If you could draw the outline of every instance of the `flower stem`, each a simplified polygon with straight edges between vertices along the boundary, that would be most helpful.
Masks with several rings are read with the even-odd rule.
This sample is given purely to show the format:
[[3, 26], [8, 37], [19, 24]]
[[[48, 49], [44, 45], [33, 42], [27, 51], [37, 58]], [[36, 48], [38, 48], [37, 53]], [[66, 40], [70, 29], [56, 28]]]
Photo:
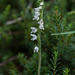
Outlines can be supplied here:
[[[38, 58], [38, 75], [42, 75], [40, 74], [41, 70], [41, 29], [38, 34], [38, 43], [39, 47]], [[42, 8], [40, 19], [43, 19], [43, 10]], [[39, 0], [42, 2], [44, 2], [44, 0]]]
[[39, 56], [38, 61], [39, 61], [38, 64], [38, 75], [40, 75], [41, 65], [41, 32], [39, 32], [38, 37], [38, 41], [39, 47], [38, 58]]

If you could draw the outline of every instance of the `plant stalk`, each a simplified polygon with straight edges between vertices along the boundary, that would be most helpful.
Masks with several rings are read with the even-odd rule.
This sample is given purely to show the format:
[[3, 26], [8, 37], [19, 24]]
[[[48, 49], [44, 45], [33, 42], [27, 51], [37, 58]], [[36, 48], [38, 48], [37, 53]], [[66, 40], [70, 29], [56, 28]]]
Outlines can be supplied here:
[[[41, 71], [41, 29], [38, 34], [38, 43], [39, 47], [38, 58], [38, 75], [40, 75]], [[40, 18], [43, 19], [43, 9], [42, 9]], [[41, 0], [39, 1], [44, 2], [44, 0]]]
[[41, 31], [38, 35], [38, 41], [39, 47], [38, 58], [38, 62], [39, 60], [38, 65], [38, 75], [40, 75], [41, 67]]

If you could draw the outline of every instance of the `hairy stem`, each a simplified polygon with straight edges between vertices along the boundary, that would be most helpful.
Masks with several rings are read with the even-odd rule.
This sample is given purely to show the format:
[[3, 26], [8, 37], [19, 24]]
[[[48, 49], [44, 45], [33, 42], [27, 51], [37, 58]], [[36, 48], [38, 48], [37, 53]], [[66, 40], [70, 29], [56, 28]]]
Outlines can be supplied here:
[[[38, 58], [39, 56], [38, 62], [39, 60], [38, 65], [38, 75], [40, 75], [41, 69], [41, 29], [38, 34], [38, 43], [39, 47]], [[43, 10], [42, 8], [40, 19], [43, 19]], [[42, 2], [44, 2], [44, 0], [39, 0]]]

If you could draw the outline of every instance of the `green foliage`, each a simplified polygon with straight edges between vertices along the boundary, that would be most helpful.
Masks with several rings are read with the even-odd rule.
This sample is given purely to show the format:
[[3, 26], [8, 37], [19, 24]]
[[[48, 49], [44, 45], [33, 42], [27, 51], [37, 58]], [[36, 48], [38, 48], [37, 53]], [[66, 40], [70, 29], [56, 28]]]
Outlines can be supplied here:
[[[36, 23], [37, 22], [32, 21], [33, 15], [34, 14], [33, 11], [34, 10], [33, 8], [37, 7], [38, 4], [37, 4], [36, 0], [0, 0], [0, 69], [0, 75], [37, 75], [38, 57], [37, 57], [38, 55], [37, 54], [33, 54], [33, 49], [34, 45], [32, 41], [31, 43], [30, 30], [31, 32], [30, 27], [33, 26], [37, 26]], [[73, 0], [45, 0], [44, 15], [45, 29], [46, 30], [42, 32], [42, 66], [41, 75], [49, 75], [48, 70], [52, 72], [55, 70], [56, 71], [56, 75], [57, 75], [62, 71], [58, 71], [61, 70], [57, 68], [62, 67], [63, 70], [66, 66], [67, 67], [71, 69], [70, 73], [73, 75], [75, 75], [75, 36], [74, 34], [64, 35], [58, 35], [52, 36], [51, 34], [59, 33], [66, 34], [62, 32], [64, 32], [75, 31], [75, 1]], [[17, 54], [18, 56], [18, 58], [5, 64], [2, 67], [1, 63], [5, 62], [12, 57], [16, 56]], [[6, 25], [7, 21], [12, 21], [10, 20], [15, 20], [16, 22], [12, 24]], [[69, 69], [65, 69], [63, 75], [69, 75]], [[22, 21], [18, 21], [17, 18], [20, 17], [22, 18]], [[53, 54], [52, 56], [53, 49], [54, 50], [56, 50]], [[47, 63], [49, 63], [50, 68], [49, 68]], [[60, 64], [57, 64], [61, 62], [61, 66]], [[51, 58], [51, 61], [48, 60]], [[59, 60], [59, 56], [60, 54], [60, 58]]]
[[74, 34], [75, 32], [75, 31], [72, 31], [68, 32], [58, 33], [50, 34], [53, 35], [59, 35], [70, 34]]
[[69, 74], [70, 70], [71, 69], [65, 68], [63, 75], [70, 75], [72, 74]]
[[16, 70], [10, 70], [9, 73], [11, 75], [17, 75], [16, 71], [15, 73]]
[[0, 24], [5, 23], [8, 17], [10, 9], [10, 5], [8, 5], [5, 9], [0, 15]]
[[[37, 71], [38, 63], [38, 58], [37, 54], [32, 54], [34, 55], [30, 58], [26, 58], [28, 57], [24, 56], [24, 54], [19, 54], [18, 57], [19, 63], [20, 63], [23, 68], [24, 66], [24, 70], [22, 71], [22, 75], [26, 74], [27, 75], [37, 75]], [[46, 61], [47, 57], [46, 53], [42, 53], [42, 62], [41, 73], [42, 75], [46, 75], [48, 69], [47, 66], [47, 59]]]
[[50, 75], [61, 75], [62, 72], [61, 71], [59, 59], [59, 55], [57, 51], [54, 51], [52, 55], [52, 59], [50, 59], [51, 64], [50, 62], [49, 64], [50, 70], [49, 69]]

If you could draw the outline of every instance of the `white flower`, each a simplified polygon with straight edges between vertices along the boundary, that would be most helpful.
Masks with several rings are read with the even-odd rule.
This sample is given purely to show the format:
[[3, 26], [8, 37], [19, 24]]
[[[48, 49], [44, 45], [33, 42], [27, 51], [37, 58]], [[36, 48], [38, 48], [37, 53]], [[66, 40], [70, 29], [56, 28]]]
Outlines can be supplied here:
[[42, 6], [39, 6], [39, 9], [42, 9]]
[[35, 12], [33, 20], [37, 20], [38, 22], [39, 18], [40, 12]]
[[40, 11], [42, 8], [40, 5], [38, 8], [34, 8], [34, 12], [35, 12], [33, 20], [37, 20], [38, 21], [39, 20], [40, 12]]
[[38, 8], [34, 8], [35, 13], [36, 12], [39, 12], [40, 11], [39, 6]]
[[40, 14], [40, 12], [35, 12], [34, 17], [37, 16], [37, 18]]
[[39, 49], [36, 45], [34, 48], [34, 53], [39, 51]]
[[34, 10], [35, 12], [39, 12], [42, 8], [42, 6], [38, 6], [40, 7], [34, 8]]
[[40, 5], [44, 5], [44, 2], [41, 2]]
[[37, 20], [38, 22], [39, 18], [40, 17], [35, 16], [33, 19], [33, 20]]
[[41, 25], [42, 24], [44, 24], [43, 19], [42, 19], [37, 23]]
[[43, 29], [44, 31], [44, 27], [42, 23], [39, 27], [39, 29]]
[[31, 33], [36, 33], [37, 31], [38, 30], [34, 27], [31, 27], [32, 30]]
[[[39, 20], [40, 12], [36, 10], [35, 11], [35, 12], [33, 20], [37, 20], [38, 21]], [[36, 7], [36, 9], [37, 9], [37, 8]]]
[[34, 41], [35, 40], [37, 40], [37, 36], [34, 34], [30, 34], [33, 38], [30, 39]]
[[43, 29], [44, 31], [44, 26], [43, 25], [44, 23], [42, 18], [38, 23], [39, 25], [40, 23], [39, 29]]

